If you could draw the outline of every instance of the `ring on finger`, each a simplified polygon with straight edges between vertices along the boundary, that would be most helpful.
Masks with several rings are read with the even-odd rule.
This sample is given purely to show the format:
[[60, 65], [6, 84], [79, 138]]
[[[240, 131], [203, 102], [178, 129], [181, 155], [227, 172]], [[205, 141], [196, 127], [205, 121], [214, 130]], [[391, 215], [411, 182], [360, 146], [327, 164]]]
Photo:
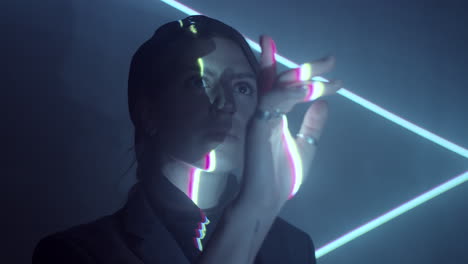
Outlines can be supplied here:
[[296, 135], [296, 136], [303, 139], [309, 144], [314, 146], [318, 146], [318, 140], [313, 137], [304, 135], [305, 134], [299, 133], [297, 134]]

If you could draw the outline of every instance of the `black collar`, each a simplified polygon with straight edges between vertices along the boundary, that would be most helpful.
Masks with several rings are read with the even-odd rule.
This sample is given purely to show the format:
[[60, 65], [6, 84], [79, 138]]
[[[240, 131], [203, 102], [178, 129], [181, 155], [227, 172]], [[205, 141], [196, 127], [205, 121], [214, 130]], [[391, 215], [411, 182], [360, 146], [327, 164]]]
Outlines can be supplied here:
[[131, 194], [127, 203], [123, 210], [124, 230], [129, 234], [137, 237], [138, 242], [128, 244], [132, 251], [141, 259], [143, 263], [148, 264], [166, 263], [189, 264], [189, 260], [185, 257], [184, 253], [179, 247], [176, 241], [159, 219], [153, 212], [141, 188], [137, 187], [134, 193]]
[[124, 209], [124, 227], [126, 232], [139, 238], [140, 242], [131, 246], [133, 251], [146, 263], [187, 263], [187, 258], [191, 263], [201, 253], [196, 246], [194, 238], [199, 234], [200, 225], [204, 220], [204, 216], [208, 217], [210, 222], [206, 227], [206, 235], [202, 242], [202, 246], [209, 239], [225, 207], [235, 197], [238, 184], [234, 175], [230, 175], [226, 190], [222, 195], [220, 204], [214, 208], [202, 210], [190, 199], [167, 179], [161, 175], [157, 175], [153, 181], [144, 181], [137, 183]]

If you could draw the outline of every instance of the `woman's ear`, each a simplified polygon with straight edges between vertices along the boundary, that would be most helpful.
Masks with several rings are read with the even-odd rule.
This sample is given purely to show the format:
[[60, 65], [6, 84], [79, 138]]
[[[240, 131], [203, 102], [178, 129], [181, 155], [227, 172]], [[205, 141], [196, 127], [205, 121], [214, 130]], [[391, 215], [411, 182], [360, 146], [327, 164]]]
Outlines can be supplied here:
[[148, 127], [146, 129], [146, 134], [151, 137], [152, 137], [157, 134], [157, 127], [153, 125], [148, 125]]
[[145, 131], [148, 136], [152, 137], [156, 135], [158, 131], [158, 124], [157, 120], [154, 116], [146, 120], [145, 123]]
[[159, 124], [158, 119], [157, 112], [154, 106], [147, 102], [146, 101], [143, 108], [142, 106], [141, 116], [144, 129], [146, 135], [152, 137], [157, 133]]

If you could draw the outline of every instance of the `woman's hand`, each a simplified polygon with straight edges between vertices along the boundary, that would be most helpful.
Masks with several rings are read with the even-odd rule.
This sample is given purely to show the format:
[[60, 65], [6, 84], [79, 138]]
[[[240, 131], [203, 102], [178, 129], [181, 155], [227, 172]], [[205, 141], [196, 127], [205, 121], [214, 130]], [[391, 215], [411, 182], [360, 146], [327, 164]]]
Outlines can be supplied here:
[[326, 101], [316, 101], [308, 108], [299, 132], [303, 137], [290, 136], [285, 116], [266, 118], [269, 113], [287, 113], [298, 103], [313, 100], [321, 96], [334, 94], [341, 86], [341, 82], [337, 81], [328, 83], [312, 81], [312, 77], [320, 75], [331, 70], [335, 62], [334, 58], [330, 57], [311, 63], [305, 64], [300, 67], [277, 74], [275, 57], [276, 49], [274, 41], [270, 37], [262, 36], [260, 40], [262, 51], [260, 62], [261, 70], [258, 80], [259, 99], [257, 108], [259, 113], [268, 113], [263, 115], [252, 117], [247, 130], [245, 164], [241, 188], [237, 201], [243, 205], [253, 208], [272, 210], [278, 213], [287, 200], [293, 196], [307, 175], [316, 151], [316, 146], [307, 142], [307, 136], [319, 141], [328, 113], [328, 107]]

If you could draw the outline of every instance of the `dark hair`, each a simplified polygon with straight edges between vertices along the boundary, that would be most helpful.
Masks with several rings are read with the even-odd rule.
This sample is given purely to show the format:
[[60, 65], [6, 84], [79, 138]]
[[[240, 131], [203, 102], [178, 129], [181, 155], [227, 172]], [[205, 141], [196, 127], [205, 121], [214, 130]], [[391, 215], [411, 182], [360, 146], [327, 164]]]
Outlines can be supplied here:
[[259, 64], [253, 52], [244, 38], [237, 30], [215, 19], [200, 15], [190, 16], [182, 20], [170, 22], [163, 25], [156, 30], [152, 37], [141, 45], [133, 56], [130, 67], [128, 83], [128, 103], [131, 120], [135, 129], [134, 140], [136, 156], [136, 161], [138, 162], [137, 179], [142, 179], [141, 165], [150, 153], [144, 150], [146, 141], [150, 139], [147, 126], [148, 118], [152, 113], [147, 113], [149, 106], [156, 107], [155, 111], [160, 112], [165, 108], [164, 101], [160, 99], [164, 93], [163, 84], [168, 78], [168, 70], [175, 61], [174, 58], [179, 50], [180, 45], [184, 45], [185, 48], [197, 39], [209, 39], [215, 37], [221, 37], [231, 40], [239, 45], [255, 73], [258, 74], [259, 68]]

